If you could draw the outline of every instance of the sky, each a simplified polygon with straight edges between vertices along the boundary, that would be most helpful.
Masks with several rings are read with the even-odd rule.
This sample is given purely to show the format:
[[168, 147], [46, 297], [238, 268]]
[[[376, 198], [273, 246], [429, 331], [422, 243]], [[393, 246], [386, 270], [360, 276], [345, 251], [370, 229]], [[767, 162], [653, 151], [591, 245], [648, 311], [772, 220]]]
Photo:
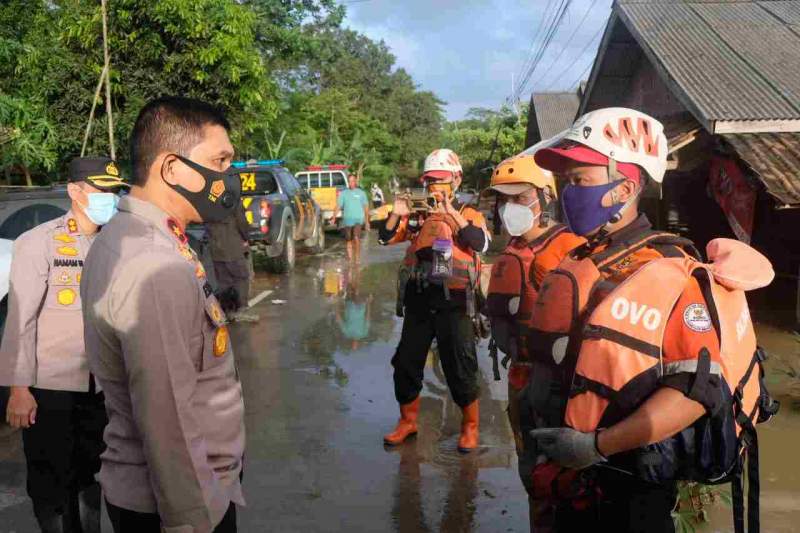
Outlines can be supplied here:
[[423, 90], [430, 90], [447, 103], [445, 109], [448, 120], [461, 119], [471, 107], [499, 108], [512, 92], [512, 77], [517, 87], [534, 52], [541, 47], [544, 28], [548, 27], [558, 5], [568, 1], [569, 5], [562, 22], [518, 98], [527, 103], [533, 91], [570, 89], [587, 76], [608, 18], [612, 0], [342, 0], [348, 9], [345, 25], [377, 40], [384, 40], [397, 59], [397, 65], [407, 70]]

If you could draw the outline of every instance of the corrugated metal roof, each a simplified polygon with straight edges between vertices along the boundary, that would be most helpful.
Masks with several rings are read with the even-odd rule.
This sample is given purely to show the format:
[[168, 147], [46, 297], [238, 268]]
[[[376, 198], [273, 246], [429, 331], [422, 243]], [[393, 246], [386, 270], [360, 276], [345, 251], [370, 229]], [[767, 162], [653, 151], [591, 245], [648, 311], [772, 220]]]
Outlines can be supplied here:
[[798, 171], [800, 167], [800, 133], [762, 133], [758, 134], [732, 134], [722, 135], [723, 139], [731, 145], [742, 159], [758, 174], [770, 194], [785, 204], [800, 204], [800, 175]]
[[559, 93], [534, 93], [532, 99], [536, 118], [540, 133], [541, 139], [547, 139], [563, 131], [571, 126], [575, 119], [580, 103], [580, 99], [576, 92], [561, 92]]
[[619, 12], [642, 46], [656, 58], [669, 77], [685, 94], [705, 121], [800, 120], [800, 36], [791, 25], [800, 13], [800, 0], [772, 2], [734, 1], [710, 3], [697, 0], [662, 2], [632, 2], [628, 0], [619, 4]]
[[795, 27], [795, 28], [800, 27], [800, 2], [793, 0], [785, 0], [781, 1], [777, 1], [759, 2], [759, 5], [763, 8], [769, 11], [775, 16], [782, 20], [789, 25]]
[[791, 104], [795, 110], [795, 116], [800, 116], [800, 38], [786, 23], [758, 5], [754, 3], [729, 5], [717, 4], [693, 5], [694, 11], [700, 15], [723, 41]]

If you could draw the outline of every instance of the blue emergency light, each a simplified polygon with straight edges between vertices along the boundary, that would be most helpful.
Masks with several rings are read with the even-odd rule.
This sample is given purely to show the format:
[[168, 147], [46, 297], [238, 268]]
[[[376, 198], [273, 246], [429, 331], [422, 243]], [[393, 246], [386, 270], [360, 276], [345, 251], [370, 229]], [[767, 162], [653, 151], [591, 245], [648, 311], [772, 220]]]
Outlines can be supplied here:
[[268, 160], [262, 160], [236, 161], [231, 163], [231, 166], [235, 168], [246, 168], [249, 166], [276, 166], [284, 164], [284, 160], [276, 159], [272, 159]]

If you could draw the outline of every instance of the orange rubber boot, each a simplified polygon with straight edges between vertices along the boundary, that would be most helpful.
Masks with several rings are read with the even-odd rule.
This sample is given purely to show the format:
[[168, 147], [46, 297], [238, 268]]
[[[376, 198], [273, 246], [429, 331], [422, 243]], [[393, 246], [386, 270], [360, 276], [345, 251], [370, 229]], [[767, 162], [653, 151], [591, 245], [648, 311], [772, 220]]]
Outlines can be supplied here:
[[404, 442], [406, 438], [417, 433], [417, 419], [419, 411], [420, 398], [418, 397], [409, 403], [400, 405], [400, 411], [401, 415], [395, 430], [391, 433], [384, 436], [384, 443], [393, 446], [398, 445]]
[[462, 417], [461, 433], [458, 445], [459, 452], [468, 453], [472, 451], [478, 447], [479, 435], [479, 402], [477, 399], [470, 404], [462, 408]]

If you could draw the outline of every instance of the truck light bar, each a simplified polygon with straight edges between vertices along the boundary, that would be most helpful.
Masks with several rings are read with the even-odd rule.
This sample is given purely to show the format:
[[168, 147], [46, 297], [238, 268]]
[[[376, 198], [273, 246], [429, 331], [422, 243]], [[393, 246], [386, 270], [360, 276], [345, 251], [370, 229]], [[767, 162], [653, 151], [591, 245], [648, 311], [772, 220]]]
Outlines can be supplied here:
[[283, 165], [286, 161], [278, 159], [262, 160], [251, 160], [245, 161], [236, 161], [231, 163], [232, 168], [246, 168], [252, 166], [274, 166]]
[[307, 166], [305, 170], [309, 171], [336, 170], [345, 170], [349, 168], [349, 165], [340, 164], [333, 164], [329, 165], [315, 165]]

